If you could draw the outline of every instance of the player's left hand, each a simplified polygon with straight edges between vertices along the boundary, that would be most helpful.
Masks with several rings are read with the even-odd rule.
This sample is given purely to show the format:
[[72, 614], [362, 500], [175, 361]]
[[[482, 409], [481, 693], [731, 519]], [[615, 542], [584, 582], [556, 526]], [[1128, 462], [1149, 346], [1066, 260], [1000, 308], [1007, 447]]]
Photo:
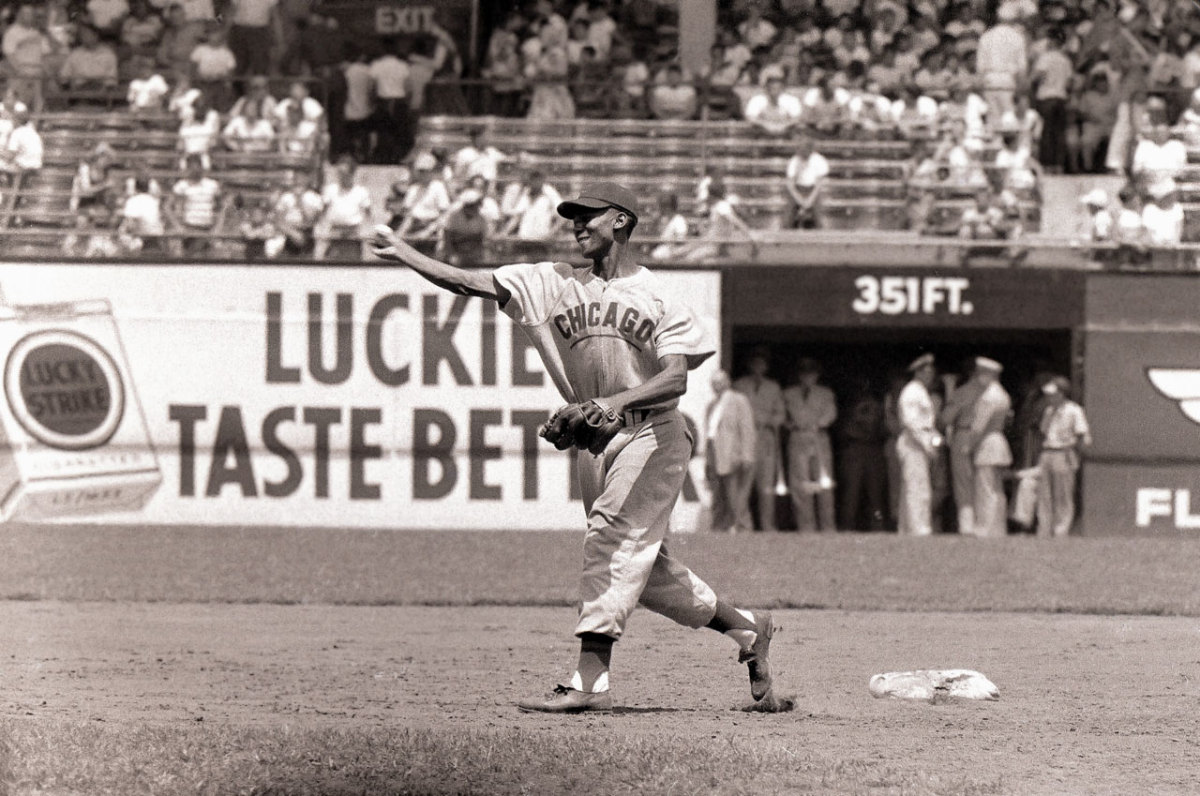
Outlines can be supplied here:
[[600, 454], [622, 428], [624, 424], [623, 417], [612, 408], [594, 400], [568, 404], [555, 412], [539, 429], [539, 435], [553, 444], [559, 450], [565, 450], [571, 447], [589, 451], [595, 455]]

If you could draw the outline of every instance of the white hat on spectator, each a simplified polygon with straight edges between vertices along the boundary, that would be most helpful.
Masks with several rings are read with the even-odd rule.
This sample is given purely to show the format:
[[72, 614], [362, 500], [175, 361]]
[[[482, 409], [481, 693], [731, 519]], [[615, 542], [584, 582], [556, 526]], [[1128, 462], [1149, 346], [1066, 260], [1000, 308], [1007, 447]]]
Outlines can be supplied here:
[[431, 171], [437, 168], [437, 160], [431, 153], [423, 152], [414, 159], [413, 167], [415, 171]]
[[997, 18], [1000, 23], [1010, 23], [1016, 21], [1020, 15], [1020, 9], [1016, 4], [1010, 3], [1002, 3], [997, 12]]
[[1003, 366], [998, 362], [992, 359], [985, 357], [977, 357], [975, 360], [975, 369], [982, 372], [988, 372], [998, 374], [1003, 371]]
[[1098, 207], [1103, 207], [1108, 205], [1109, 199], [1105, 190], [1101, 188], [1095, 188], [1084, 195], [1080, 200], [1081, 204]]
[[469, 188], [462, 191], [458, 197], [461, 204], [466, 205], [476, 204], [482, 201], [483, 196], [478, 190]]

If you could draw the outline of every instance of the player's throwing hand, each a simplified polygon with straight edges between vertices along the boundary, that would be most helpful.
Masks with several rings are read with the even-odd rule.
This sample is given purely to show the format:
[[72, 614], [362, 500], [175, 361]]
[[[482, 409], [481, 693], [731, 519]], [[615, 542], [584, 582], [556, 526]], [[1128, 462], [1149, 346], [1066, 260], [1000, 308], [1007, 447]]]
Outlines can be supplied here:
[[369, 245], [373, 254], [383, 259], [390, 259], [394, 260], [401, 259], [401, 246], [412, 248], [388, 226], [381, 224], [375, 226]]

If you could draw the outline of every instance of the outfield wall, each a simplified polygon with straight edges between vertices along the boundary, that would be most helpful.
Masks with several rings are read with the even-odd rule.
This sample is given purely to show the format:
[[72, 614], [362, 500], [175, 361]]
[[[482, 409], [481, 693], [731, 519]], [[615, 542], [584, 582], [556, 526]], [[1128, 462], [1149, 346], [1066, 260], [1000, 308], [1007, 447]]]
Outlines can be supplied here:
[[1083, 471], [1083, 526], [1088, 534], [1200, 535], [1200, 274], [1094, 274], [1088, 279], [1086, 301], [1085, 405], [1091, 419], [1095, 441]]
[[[446, 295], [406, 270], [356, 264], [352, 267], [215, 265], [5, 264], [0, 266], [0, 351], [4, 358], [5, 400], [0, 408], [0, 517], [25, 520], [405, 528], [577, 529], [582, 517], [570, 474], [571, 458], [538, 441], [535, 428], [561, 401], [532, 349], [491, 303]], [[985, 335], [1070, 331], [1074, 378], [1093, 426], [1094, 446], [1083, 467], [1081, 528], [1087, 535], [1200, 533], [1200, 278], [1194, 275], [981, 270], [738, 266], [722, 270], [661, 270], [660, 276], [697, 314], [719, 349], [729, 347], [733, 328], [820, 328], [829, 336], [868, 332], [867, 345], [903, 331], [914, 342], [949, 336], [969, 343]], [[703, 418], [712, 371], [730, 357], [727, 349], [694, 373], [682, 408], [693, 419]], [[679, 508], [679, 527], [695, 527], [703, 490], [703, 463], [696, 459]]]
[[[9, 306], [0, 323], [0, 346], [5, 352], [4, 456], [0, 463], [5, 518], [196, 524], [334, 525], [372, 528], [575, 528], [582, 518], [568, 475], [571, 458], [538, 441], [535, 428], [562, 402], [524, 336], [490, 302], [449, 296], [407, 270], [370, 267], [71, 265], [0, 265], [0, 285]], [[664, 272], [660, 278], [695, 310], [714, 342], [720, 344], [720, 275], [716, 272]], [[695, 372], [682, 409], [694, 418], [702, 416], [719, 356]], [[692, 509], [698, 504], [696, 488], [686, 489]]]

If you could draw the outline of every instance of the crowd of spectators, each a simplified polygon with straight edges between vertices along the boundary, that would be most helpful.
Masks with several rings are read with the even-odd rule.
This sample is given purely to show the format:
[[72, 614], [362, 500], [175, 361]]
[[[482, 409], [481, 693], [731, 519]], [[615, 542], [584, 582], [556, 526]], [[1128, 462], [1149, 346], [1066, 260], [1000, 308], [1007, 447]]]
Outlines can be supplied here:
[[[1158, 0], [747, 0], [718, 4], [718, 33], [706, 64], [691, 70], [678, 57], [678, 8], [658, 0], [531, 0], [519, 4], [490, 32], [476, 72], [468, 72], [457, 41], [435, 23], [416, 36], [347, 40], [335, 18], [314, 13], [312, 4], [279, 0], [58, 0], [7, 6], [0, 51], [7, 82], [0, 170], [12, 174], [40, 166], [40, 141], [21, 113], [38, 109], [48, 94], [67, 91], [76, 103], [122, 94], [132, 115], [178, 114], [181, 172], [195, 159], [210, 171], [213, 151], [309, 153], [327, 146], [331, 162], [350, 155], [359, 163], [403, 164], [411, 183], [388, 202], [415, 238], [442, 238], [447, 211], [472, 230], [532, 239], [559, 231], [553, 219], [520, 223], [516, 195], [555, 190], [525, 168], [518, 185], [499, 185], [494, 174], [471, 187], [446, 153], [413, 151], [422, 114], [488, 113], [546, 120], [577, 117], [683, 119], [734, 117], [749, 120], [762, 137], [780, 139], [796, 149], [779, 183], [789, 207], [781, 226], [825, 227], [829, 162], [820, 152], [821, 140], [854, 138], [911, 140], [914, 152], [905, 172], [907, 226], [915, 231], [977, 239], [1016, 239], [1026, 227], [1044, 173], [1109, 172], [1127, 177], [1127, 203], [1102, 209], [1114, 216], [1134, 209], [1142, 223], [1137, 246], [1169, 245], [1184, 236], [1177, 182], [1187, 165], [1187, 146], [1200, 145], [1200, 17]], [[659, 249], [664, 254], [701, 257], [713, 247], [694, 238], [748, 238], [756, 220], [717, 174], [712, 203], [703, 184], [687, 218], [675, 209], [652, 226], [681, 245]], [[456, 184], [440, 193], [427, 176], [428, 155], [446, 166]], [[305, 75], [279, 101], [271, 95], [266, 75]], [[933, 213], [939, 198], [970, 199], [959, 217]], [[1106, 241], [1125, 227], [1100, 223], [1086, 237]], [[89, 189], [83, 163], [71, 209]], [[457, 82], [474, 74], [484, 80], [480, 91]]]

